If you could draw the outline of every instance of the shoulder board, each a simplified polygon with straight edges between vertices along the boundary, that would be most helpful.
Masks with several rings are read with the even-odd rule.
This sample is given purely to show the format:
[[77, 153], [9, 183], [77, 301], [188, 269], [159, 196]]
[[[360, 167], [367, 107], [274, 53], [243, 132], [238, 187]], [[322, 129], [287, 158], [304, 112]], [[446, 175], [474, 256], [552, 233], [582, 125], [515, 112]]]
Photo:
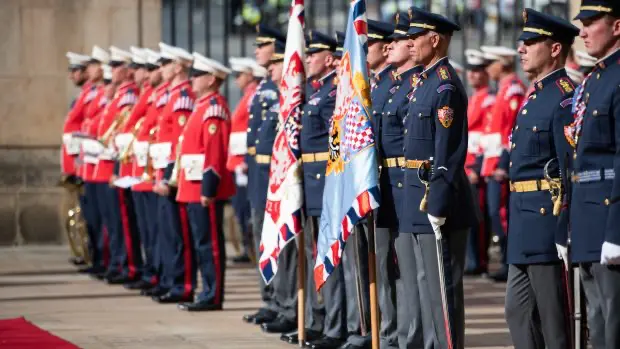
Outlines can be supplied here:
[[189, 97], [189, 93], [187, 88], [182, 88], [180, 91], [180, 95], [183, 97]]
[[496, 96], [494, 95], [487, 95], [483, 101], [481, 105], [482, 108], [486, 108], [490, 106], [495, 102]]
[[102, 107], [106, 105], [108, 102], [108, 98], [104, 96], [99, 100], [99, 104], [98, 107]]
[[96, 97], [97, 93], [97, 89], [93, 87], [93, 88], [90, 89], [85, 97], [84, 102], [84, 103], [88, 103], [90, 102]]
[[447, 67], [445, 66], [441, 66], [436, 70], [437, 74], [441, 81], [442, 80], [450, 80], [451, 78], [451, 76]]
[[337, 90], [335, 87], [333, 90], [329, 92], [328, 96], [332, 98], [336, 96], [337, 92]]
[[573, 83], [570, 79], [566, 77], [562, 77], [556, 81], [556, 84], [564, 96], [565, 95], [574, 92], [575, 88]]
[[437, 89], [437, 93], [440, 93], [447, 90], [454, 91], [456, 90], [456, 87], [454, 85], [447, 83], [449, 84], [444, 84], [439, 86]]
[[137, 100], [137, 96], [134, 94], [132, 90], [128, 90], [121, 98], [119, 102], [118, 103], [118, 108], [121, 108], [125, 106], [132, 105], [136, 104]]
[[228, 115], [226, 115], [226, 112], [224, 108], [220, 105], [216, 103], [217, 104], [211, 104], [207, 109], [203, 115], [203, 121], [207, 120], [209, 118], [217, 118], [224, 119], [224, 120], [228, 119]]
[[183, 95], [183, 91], [180, 97], [176, 100], [173, 106], [173, 112], [180, 111], [192, 111], [194, 107], [194, 104], [192, 99], [187, 95]]
[[505, 99], [507, 99], [513, 96], [521, 96], [525, 94], [525, 92], [523, 88], [520, 84], [515, 83], [510, 85], [510, 86], [507, 90], [505, 95]]
[[148, 104], [152, 104], [155, 98], [155, 97], [154, 93], [151, 93], [148, 98], [147, 103]]
[[561, 107], [564, 108], [568, 106], [573, 104], [573, 99], [571, 96], [570, 98], [564, 99], [560, 104]]
[[168, 103], [169, 99], [169, 94], [170, 93], [166, 92], [165, 93], [161, 95], [156, 104], [156, 106], [157, 108], [162, 107]]

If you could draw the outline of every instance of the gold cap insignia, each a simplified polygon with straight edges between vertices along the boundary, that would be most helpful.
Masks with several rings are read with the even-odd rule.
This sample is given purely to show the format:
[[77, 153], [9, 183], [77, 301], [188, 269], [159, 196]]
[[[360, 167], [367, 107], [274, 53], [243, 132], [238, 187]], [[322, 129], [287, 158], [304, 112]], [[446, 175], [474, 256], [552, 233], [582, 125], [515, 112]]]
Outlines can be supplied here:
[[528, 18], [527, 11], [525, 10], [523, 10], [522, 14], [523, 22], [526, 23]]
[[212, 124], [210, 125], [208, 130], [211, 135], [215, 134], [215, 133], [217, 130], [217, 126], [214, 124]]
[[398, 25], [399, 21], [400, 12], [399, 14], [398, 11], [395, 15], [395, 24]]
[[409, 20], [411, 20], [413, 17], [413, 9], [411, 8], [408, 9]]
[[180, 126], [184, 126], [187, 120], [186, 116], [185, 115], [181, 115], [178, 120], [178, 122]]

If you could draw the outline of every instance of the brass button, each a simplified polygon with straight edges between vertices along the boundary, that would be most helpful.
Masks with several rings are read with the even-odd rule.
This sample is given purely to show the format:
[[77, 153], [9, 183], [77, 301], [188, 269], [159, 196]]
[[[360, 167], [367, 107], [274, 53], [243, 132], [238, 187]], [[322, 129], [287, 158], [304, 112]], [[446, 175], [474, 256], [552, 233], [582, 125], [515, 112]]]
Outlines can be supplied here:
[[594, 110], [593, 112], [593, 116], [597, 116], [598, 114], [598, 110]]
[[308, 111], [308, 115], [311, 115], [311, 111]]
[[253, 115], [251, 114], [250, 113], [249, 119], [253, 119]]
[[513, 143], [512, 142], [511, 149], [515, 149], [516, 145], [517, 144]]
[[513, 163], [512, 160], [509, 164], [509, 167], [512, 167]]
[[261, 128], [262, 127], [258, 127], [257, 130], [257, 132], [260, 132]]
[[262, 105], [265, 109], [268, 105], [267, 102], [263, 102]]
[[247, 132], [251, 132], [251, 128], [248, 127], [247, 130]]
[[385, 112], [382, 112], [382, 115], [385, 115]]
[[546, 212], [545, 208], [541, 208], [540, 210], [540, 214], [543, 215], [547, 214], [546, 213]]
[[406, 128], [404, 131], [404, 134], [407, 134], [408, 132], [408, 131]]
[[320, 179], [321, 178], [321, 174], [319, 173], [316, 174], [316, 179]]
[[536, 94], [532, 94], [534, 95], [531, 95], [531, 99], [536, 99], [537, 95]]
[[601, 75], [600, 73], [597, 73], [597, 79], [600, 79]]
[[398, 182], [397, 185], [398, 188], [402, 188], [403, 184], [400, 182]]
[[388, 103], [392, 103], [392, 99], [390, 98], [388, 101]]
[[266, 119], [265, 115], [264, 117], [263, 115], [262, 120], [265, 121]]
[[374, 116], [375, 115], [379, 113], [377, 111], [373, 111]]
[[519, 125], [516, 125], [515, 127], [515, 131], [519, 129]]
[[607, 207], [608, 205], [609, 207], [610, 201], [607, 197], [604, 201], [604, 203]]
[[527, 114], [527, 110], [525, 108], [522, 112], [523, 115], [526, 115]]
[[259, 140], [258, 139], [254, 142], [257, 144], [259, 144]]
[[573, 155], [573, 159], [576, 159], [577, 158], [577, 154], [575, 152]]
[[417, 101], [417, 99], [415, 96], [412, 101], [415, 102]]
[[534, 126], [532, 130], [535, 134], [538, 130], [536, 126]]
[[420, 117], [422, 117], [422, 114], [420, 113], [417, 115]]
[[301, 114], [304, 115], [305, 113], [305, 111], [302, 111]]

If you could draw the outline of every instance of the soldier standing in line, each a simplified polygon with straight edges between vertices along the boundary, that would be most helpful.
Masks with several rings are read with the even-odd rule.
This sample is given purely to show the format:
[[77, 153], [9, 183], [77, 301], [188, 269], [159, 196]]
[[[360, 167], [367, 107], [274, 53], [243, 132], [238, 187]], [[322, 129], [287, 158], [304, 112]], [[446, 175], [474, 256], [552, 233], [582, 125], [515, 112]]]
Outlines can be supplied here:
[[493, 280], [506, 282], [507, 278], [506, 252], [506, 241], [509, 189], [507, 185], [508, 165], [508, 138], [519, 108], [525, 97], [525, 86], [518, 77], [514, 69], [514, 58], [517, 54], [516, 50], [504, 47], [490, 46], [482, 46], [481, 50], [491, 62], [487, 67], [490, 78], [498, 83], [498, 90], [493, 108], [485, 125], [484, 135], [482, 141], [484, 149], [484, 157], [481, 172], [487, 183], [487, 205], [491, 228], [494, 235], [493, 240], [501, 248], [501, 258], [502, 268], [489, 275]]
[[[556, 249], [555, 240], [559, 211], [562, 198], [559, 193], [550, 193], [553, 181], [561, 185], [559, 170], [566, 167], [570, 146], [564, 136], [564, 127], [572, 122], [571, 109], [574, 87], [564, 67], [578, 29], [566, 20], [529, 9], [524, 9], [524, 29], [519, 39], [522, 43], [518, 49], [524, 71], [531, 77], [534, 88], [521, 108], [512, 131], [509, 168], [510, 188], [510, 206], [508, 242], [507, 246], [508, 280], [505, 303], [505, 314], [515, 348], [571, 348], [568, 299], [565, 284], [565, 271]], [[553, 178], [545, 180], [547, 175]]]

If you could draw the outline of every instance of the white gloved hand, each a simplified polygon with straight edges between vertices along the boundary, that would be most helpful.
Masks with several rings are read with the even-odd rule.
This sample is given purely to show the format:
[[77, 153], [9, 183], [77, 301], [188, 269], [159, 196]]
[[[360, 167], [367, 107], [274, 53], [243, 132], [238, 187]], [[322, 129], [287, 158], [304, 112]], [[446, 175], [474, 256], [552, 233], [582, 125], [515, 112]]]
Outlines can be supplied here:
[[239, 166], [235, 168], [235, 182], [237, 186], [244, 187], [248, 185], [248, 176], [244, 171], [242, 166]]
[[568, 261], [568, 251], [567, 247], [561, 245], [556, 243], [556, 248], [558, 253], [558, 257], [563, 261], [566, 268], [568, 271], [569, 266], [567, 265]]
[[445, 224], [446, 218], [444, 217], [436, 217], [429, 214], [427, 214], [430, 223], [435, 234], [436, 239], [438, 240], [442, 239], [441, 226]]
[[616, 265], [620, 264], [620, 246], [609, 242], [604, 242], [602, 246], [601, 255], [601, 259], [600, 263], [604, 265]]

